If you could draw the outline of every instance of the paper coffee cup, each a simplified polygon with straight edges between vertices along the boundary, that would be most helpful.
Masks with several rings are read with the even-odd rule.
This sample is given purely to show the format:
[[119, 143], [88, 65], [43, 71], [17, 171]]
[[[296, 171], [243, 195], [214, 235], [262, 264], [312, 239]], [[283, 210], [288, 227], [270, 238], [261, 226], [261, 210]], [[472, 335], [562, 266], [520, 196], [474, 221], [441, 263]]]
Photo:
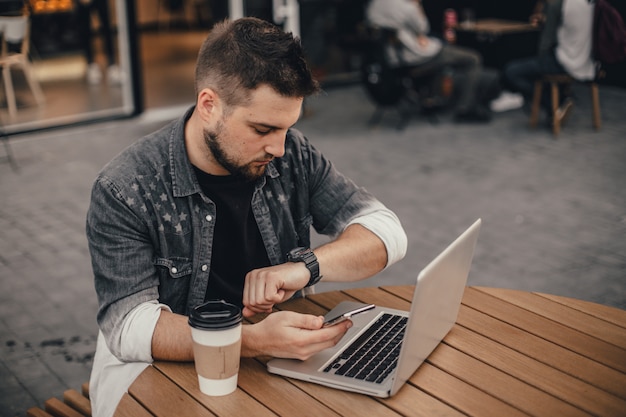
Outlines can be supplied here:
[[205, 394], [213, 396], [220, 396], [230, 394], [236, 389], [240, 359], [242, 320], [241, 308], [221, 300], [207, 302], [192, 309], [189, 318], [189, 323], [192, 332], [195, 367], [197, 372], [200, 390]]

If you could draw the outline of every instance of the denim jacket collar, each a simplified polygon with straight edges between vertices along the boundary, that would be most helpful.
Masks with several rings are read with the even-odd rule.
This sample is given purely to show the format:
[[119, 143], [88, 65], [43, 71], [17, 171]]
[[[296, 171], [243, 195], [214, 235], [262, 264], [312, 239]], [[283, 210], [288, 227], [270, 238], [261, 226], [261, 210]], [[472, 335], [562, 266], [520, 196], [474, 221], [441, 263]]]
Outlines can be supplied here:
[[191, 162], [188, 157], [185, 141], [185, 126], [196, 106], [192, 106], [183, 117], [178, 119], [172, 126], [169, 138], [169, 157], [171, 169], [172, 187], [172, 192], [175, 197], [182, 197], [191, 195], [200, 192], [200, 187], [196, 179]]

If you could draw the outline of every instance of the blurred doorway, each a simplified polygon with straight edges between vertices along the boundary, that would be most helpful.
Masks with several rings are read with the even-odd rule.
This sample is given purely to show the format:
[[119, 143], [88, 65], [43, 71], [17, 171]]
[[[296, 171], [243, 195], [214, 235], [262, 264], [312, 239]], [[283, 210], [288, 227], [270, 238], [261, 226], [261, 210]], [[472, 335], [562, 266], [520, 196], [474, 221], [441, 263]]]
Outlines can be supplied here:
[[[8, 19], [17, 15], [25, 16], [27, 23], [25, 35], [28, 39], [30, 69], [43, 94], [43, 100], [36, 100], [23, 69], [16, 65], [9, 70], [11, 77], [3, 77], [2, 93], [0, 104], [0, 120], [3, 130], [8, 133], [18, 133], [90, 121], [130, 116], [141, 110], [141, 100], [137, 87], [136, 44], [133, 39], [135, 18], [134, 2], [122, 0], [1, 0], [0, 18]], [[8, 42], [5, 55], [15, 53], [21, 40], [10, 38], [8, 29], [3, 34]], [[16, 112], [8, 111], [11, 88], [15, 94]]]

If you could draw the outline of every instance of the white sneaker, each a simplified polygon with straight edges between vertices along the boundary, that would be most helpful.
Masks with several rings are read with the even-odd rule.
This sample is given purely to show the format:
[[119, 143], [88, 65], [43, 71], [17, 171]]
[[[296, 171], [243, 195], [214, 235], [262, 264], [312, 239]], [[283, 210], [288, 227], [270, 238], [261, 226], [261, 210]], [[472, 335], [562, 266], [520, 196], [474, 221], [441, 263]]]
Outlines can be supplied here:
[[114, 64], [108, 67], [107, 72], [107, 80], [109, 84], [114, 85], [118, 85], [122, 84], [124, 77], [124, 75], [121, 69], [118, 65]]
[[100, 68], [97, 63], [92, 63], [88, 65], [86, 73], [86, 77], [88, 84], [92, 85], [96, 85], [100, 83], [102, 80], [103, 76], [101, 71]]
[[520, 108], [523, 106], [524, 102], [523, 96], [520, 94], [505, 91], [500, 94], [500, 96], [490, 102], [490, 107], [493, 112], [502, 112]]

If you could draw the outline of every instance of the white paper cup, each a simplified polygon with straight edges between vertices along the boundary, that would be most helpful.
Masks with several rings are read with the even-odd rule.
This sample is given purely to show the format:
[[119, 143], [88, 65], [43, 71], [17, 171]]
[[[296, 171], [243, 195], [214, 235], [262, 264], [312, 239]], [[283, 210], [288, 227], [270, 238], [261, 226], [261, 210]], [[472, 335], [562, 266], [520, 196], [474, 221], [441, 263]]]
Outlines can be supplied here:
[[195, 366], [201, 392], [207, 395], [216, 396], [221, 396], [229, 394], [236, 390], [237, 385], [241, 345], [242, 317], [240, 307], [221, 301], [209, 301], [192, 309], [189, 318], [189, 323], [192, 332]]

